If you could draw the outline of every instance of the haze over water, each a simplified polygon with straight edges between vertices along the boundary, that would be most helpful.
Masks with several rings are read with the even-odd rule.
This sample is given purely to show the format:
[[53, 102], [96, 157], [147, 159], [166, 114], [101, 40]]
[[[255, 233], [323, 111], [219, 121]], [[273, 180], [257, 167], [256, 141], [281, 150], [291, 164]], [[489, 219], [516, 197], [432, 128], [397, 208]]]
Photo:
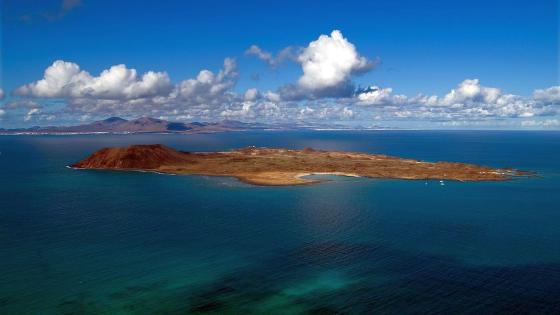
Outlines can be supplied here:
[[[1, 136], [0, 143], [0, 314], [99, 314], [272, 313], [294, 314], [319, 313], [508, 313], [560, 313], [560, 245], [560, 132], [445, 131], [381, 131], [309, 132], [265, 132], [181, 135]], [[386, 154], [431, 161], [446, 160], [536, 171], [540, 176], [503, 182], [460, 183], [456, 182], [386, 180], [332, 177], [332, 183], [297, 187], [255, 187], [232, 179], [130, 172], [74, 170], [64, 167], [103, 147], [160, 143], [185, 151], [220, 151], [252, 145], [257, 146], [355, 151]]]

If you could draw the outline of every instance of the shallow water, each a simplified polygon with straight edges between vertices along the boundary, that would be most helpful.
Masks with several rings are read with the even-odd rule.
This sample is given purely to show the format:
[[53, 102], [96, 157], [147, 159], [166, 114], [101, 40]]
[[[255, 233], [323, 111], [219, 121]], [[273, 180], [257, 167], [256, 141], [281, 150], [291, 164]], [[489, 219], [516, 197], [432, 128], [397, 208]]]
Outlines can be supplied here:
[[[278, 313], [285, 314], [372, 313], [560, 313], [560, 132], [347, 131], [343, 132], [267, 132], [185, 135], [0, 136], [0, 314], [93, 314]], [[74, 170], [65, 167], [102, 147], [159, 142], [184, 151], [215, 151], [254, 145], [260, 146], [357, 151], [388, 154], [433, 161], [442, 160], [478, 163], [498, 167], [514, 167], [538, 172], [539, 177], [492, 183], [471, 183], [427, 181], [383, 180], [325, 176], [329, 183], [295, 187], [254, 187], [229, 178], [160, 175], [152, 173]]]

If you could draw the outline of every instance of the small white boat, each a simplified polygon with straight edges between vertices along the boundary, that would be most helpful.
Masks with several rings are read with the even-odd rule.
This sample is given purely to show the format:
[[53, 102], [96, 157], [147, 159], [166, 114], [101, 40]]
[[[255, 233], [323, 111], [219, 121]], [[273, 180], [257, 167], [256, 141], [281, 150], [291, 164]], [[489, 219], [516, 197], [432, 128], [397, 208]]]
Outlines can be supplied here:
[[441, 186], [445, 185], [444, 181], [442, 180], [440, 180], [440, 185], [443, 185]]

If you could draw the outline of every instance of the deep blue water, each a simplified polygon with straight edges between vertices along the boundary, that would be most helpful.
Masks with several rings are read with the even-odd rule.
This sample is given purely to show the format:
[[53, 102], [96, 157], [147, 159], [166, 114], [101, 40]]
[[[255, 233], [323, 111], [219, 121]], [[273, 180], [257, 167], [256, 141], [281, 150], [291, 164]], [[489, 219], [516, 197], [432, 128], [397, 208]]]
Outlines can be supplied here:
[[[560, 313], [560, 132], [369, 131], [365, 132], [268, 132], [185, 135], [1, 136], [0, 146], [0, 314], [142, 314], [231, 313], [298, 314], [363, 313], [416, 314], [421, 313], [464, 314]], [[373, 152], [434, 161], [441, 160], [470, 162], [499, 167], [512, 167], [539, 172], [539, 177], [502, 182], [466, 183], [448, 182], [443, 187], [436, 182], [342, 178], [320, 185], [293, 187], [254, 187], [229, 178], [160, 175], [149, 173], [75, 170], [64, 168], [101, 147], [158, 142], [186, 151], [213, 151], [254, 145], [261, 146]]]

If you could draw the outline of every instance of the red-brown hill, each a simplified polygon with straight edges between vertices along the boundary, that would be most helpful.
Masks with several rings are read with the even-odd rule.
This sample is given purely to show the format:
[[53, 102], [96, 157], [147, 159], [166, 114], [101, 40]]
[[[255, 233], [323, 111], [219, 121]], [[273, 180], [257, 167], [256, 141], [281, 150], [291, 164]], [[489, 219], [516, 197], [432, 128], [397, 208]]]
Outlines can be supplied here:
[[101, 149], [85, 159], [71, 166], [81, 168], [106, 169], [127, 169], [150, 170], [156, 169], [163, 165], [171, 165], [185, 162], [186, 153], [179, 152], [163, 145], [157, 144], [152, 145], [134, 145], [126, 147], [108, 148]]

